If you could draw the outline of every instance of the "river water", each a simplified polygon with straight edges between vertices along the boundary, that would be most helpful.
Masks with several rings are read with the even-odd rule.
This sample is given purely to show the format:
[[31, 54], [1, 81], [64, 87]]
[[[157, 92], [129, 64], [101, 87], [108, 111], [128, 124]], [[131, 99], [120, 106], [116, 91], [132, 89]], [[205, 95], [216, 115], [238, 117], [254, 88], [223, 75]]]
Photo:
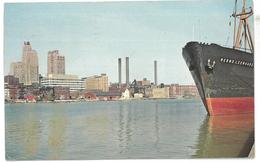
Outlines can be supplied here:
[[68, 160], [93, 159], [144, 159], [189, 158], [236, 157], [245, 157], [247, 156], [254, 141], [254, 122], [253, 115], [245, 115], [214, 117], [208, 117], [204, 107], [200, 100], [142, 100], [99, 102], [69, 103], [52, 103], [6, 104], [5, 109], [5, 133], [6, 155], [6, 160], [40, 160], [49, 159], [53, 160], [58, 159]]

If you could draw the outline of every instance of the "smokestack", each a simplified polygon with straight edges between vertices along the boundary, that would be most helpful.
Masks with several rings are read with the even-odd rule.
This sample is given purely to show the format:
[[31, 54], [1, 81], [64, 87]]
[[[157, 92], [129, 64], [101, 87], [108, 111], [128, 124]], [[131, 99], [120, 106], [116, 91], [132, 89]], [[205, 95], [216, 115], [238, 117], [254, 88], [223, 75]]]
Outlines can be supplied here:
[[154, 83], [157, 87], [157, 61], [155, 59], [154, 64]]
[[122, 81], [121, 78], [122, 80], [121, 72], [122, 74], [121, 69], [121, 58], [118, 58], [118, 82], [120, 86], [122, 82], [120, 81]]
[[129, 57], [126, 57], [126, 85], [129, 85]]

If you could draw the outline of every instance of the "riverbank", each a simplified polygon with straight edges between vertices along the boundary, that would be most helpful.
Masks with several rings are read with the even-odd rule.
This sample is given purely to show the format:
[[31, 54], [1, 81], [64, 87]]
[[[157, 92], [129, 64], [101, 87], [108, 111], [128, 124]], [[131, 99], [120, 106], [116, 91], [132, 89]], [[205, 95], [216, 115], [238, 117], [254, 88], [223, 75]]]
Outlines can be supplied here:
[[197, 98], [130, 98], [128, 99], [122, 99], [106, 100], [88, 100], [84, 99], [70, 100], [62, 100], [46, 101], [35, 101], [19, 100], [5, 101], [5, 104], [12, 104], [29, 103], [67, 103], [84, 102], [102, 102], [107, 101], [111, 102], [116, 101], [125, 101], [142, 100], [186, 100], [199, 99]]

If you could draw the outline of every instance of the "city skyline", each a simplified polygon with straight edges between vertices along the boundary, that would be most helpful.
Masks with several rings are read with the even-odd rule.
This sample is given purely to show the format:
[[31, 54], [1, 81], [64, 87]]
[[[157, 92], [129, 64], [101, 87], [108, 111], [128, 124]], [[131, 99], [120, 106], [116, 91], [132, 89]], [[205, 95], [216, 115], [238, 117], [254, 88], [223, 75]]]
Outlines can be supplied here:
[[39, 74], [38, 57], [37, 52], [31, 47], [30, 42], [24, 42], [23, 50], [22, 55], [22, 59], [21, 61], [13, 62], [10, 65], [10, 72], [9, 74], [14, 76], [18, 78], [20, 83], [22, 83], [26, 85], [30, 85], [34, 83], [38, 83], [39, 81]]
[[[230, 36], [229, 17], [232, 13], [233, 6], [233, 2], [229, 1], [213, 1], [203, 1], [199, 4], [195, 2], [186, 3], [185, 1], [179, 2], [117, 2], [95, 3], [91, 2], [85, 3], [34, 3], [5, 4], [4, 59], [4, 72], [6, 76], [9, 72], [10, 63], [15, 62], [21, 59], [22, 47], [23, 41], [30, 41], [34, 49], [37, 51], [39, 59], [39, 73], [45, 76], [47, 73], [47, 59], [48, 51], [55, 50], [59, 50], [66, 58], [66, 74], [73, 74], [83, 77], [106, 73], [109, 77], [109, 82], [118, 82], [118, 71], [117, 64], [118, 58], [123, 58], [122, 75], [125, 76], [125, 65], [124, 58], [129, 56], [130, 76], [130, 82], [135, 79], [140, 80], [144, 78], [154, 81], [154, 72], [153, 67], [154, 60], [157, 60], [158, 74], [158, 83], [176, 83], [187, 84], [194, 83], [182, 57], [181, 52], [182, 48], [188, 41], [195, 40], [199, 40], [203, 42], [214, 43], [231, 46], [232, 42], [232, 33]], [[122, 83], [126, 81], [122, 76]], [[207, 11], [207, 16], [202, 16]], [[210, 19], [214, 15], [214, 20]]]

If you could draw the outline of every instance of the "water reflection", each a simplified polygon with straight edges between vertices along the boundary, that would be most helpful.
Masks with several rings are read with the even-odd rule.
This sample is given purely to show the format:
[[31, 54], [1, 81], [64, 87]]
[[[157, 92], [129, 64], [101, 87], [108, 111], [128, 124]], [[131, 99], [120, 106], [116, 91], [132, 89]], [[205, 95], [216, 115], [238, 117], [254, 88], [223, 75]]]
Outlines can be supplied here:
[[131, 103], [126, 103], [128, 104], [122, 103], [120, 103], [119, 108], [119, 125], [118, 134], [119, 144], [120, 154], [124, 153], [125, 151], [126, 153], [129, 148], [129, 142], [131, 141], [132, 131], [131, 126], [132, 122]]
[[24, 147], [25, 155], [28, 156], [24, 158], [27, 158], [25, 159], [33, 157], [37, 154], [39, 147], [40, 135], [39, 137], [40, 131], [40, 121], [36, 119], [35, 115], [31, 113], [30, 112], [25, 120], [23, 120], [23, 132], [20, 133], [24, 134], [20, 136], [25, 137], [23, 143], [24, 143]]
[[64, 111], [54, 111], [57, 109], [54, 109], [48, 123], [48, 147], [50, 152], [49, 155], [49, 159], [61, 159], [61, 152], [63, 151], [65, 139], [64, 139], [66, 128], [66, 120], [65, 116]]
[[128, 157], [130, 158], [134, 154], [139, 156], [142, 158], [146, 157], [146, 155], [141, 153], [148, 147], [151, 147], [149, 154], [156, 152], [160, 153], [160, 130], [159, 115], [160, 117], [159, 110], [160, 108], [157, 102], [151, 103], [147, 107], [147, 108], [142, 105], [144, 104], [136, 102], [121, 102], [119, 106], [118, 115], [118, 130], [117, 134], [119, 143], [119, 151], [120, 157], [124, 158]]
[[40, 104], [28, 105], [30, 104], [18, 105], [14, 104], [6, 106], [5, 110], [6, 116], [6, 156], [8, 160], [19, 160], [62, 159], [66, 160], [77, 159], [148, 159], [185, 158], [200, 157], [229, 157], [246, 156], [250, 145], [254, 138], [250, 136], [253, 132], [253, 116], [249, 117], [244, 115], [240, 116], [213, 117], [208, 118], [201, 102], [190, 100], [153, 100], [151, 101], [141, 100], [125, 102], [112, 102], [57, 104]]
[[206, 117], [199, 131], [200, 133], [197, 146], [198, 149], [194, 157], [205, 157], [209, 158], [220, 157], [247, 157], [250, 150], [254, 142], [254, 114], [243, 114], [245, 115], [221, 116], [216, 116]]
[[155, 135], [156, 138], [155, 143], [155, 147], [157, 150], [158, 152], [159, 150], [158, 146], [160, 138], [159, 133], [159, 121], [158, 108], [158, 104], [156, 101], [155, 106], [155, 112], [154, 119], [155, 117], [154, 121]]
[[[16, 160], [18, 156], [20, 160], [27, 159], [32, 159], [37, 156], [37, 155], [40, 151], [40, 141], [42, 140], [40, 135], [42, 132], [41, 124], [40, 122], [34, 113], [30, 111], [29, 110], [26, 114], [22, 114], [22, 113], [14, 117], [11, 121], [6, 121], [6, 148], [9, 150], [13, 150], [13, 152], [7, 152], [6, 155], [7, 160], [11, 158]], [[12, 120], [17, 120], [20, 122], [13, 122]]]

